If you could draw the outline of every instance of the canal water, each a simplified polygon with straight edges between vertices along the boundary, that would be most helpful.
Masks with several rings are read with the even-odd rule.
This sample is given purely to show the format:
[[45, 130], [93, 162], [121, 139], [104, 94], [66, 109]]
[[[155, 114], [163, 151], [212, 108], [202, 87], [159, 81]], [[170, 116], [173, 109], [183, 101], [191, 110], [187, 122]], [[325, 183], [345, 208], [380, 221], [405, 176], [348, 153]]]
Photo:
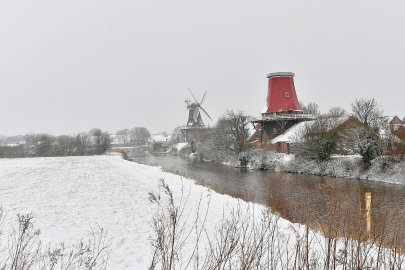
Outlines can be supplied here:
[[246, 170], [207, 162], [203, 162], [174, 155], [158, 155], [147, 154], [138, 156], [129, 156], [133, 161], [148, 165], [161, 166], [164, 170], [197, 180], [198, 184], [209, 187], [219, 193], [266, 205], [274, 213], [294, 223], [306, 224], [312, 229], [322, 232], [328, 237], [334, 237], [345, 236], [361, 240], [374, 240], [386, 246], [399, 248], [405, 248], [405, 186], [389, 184], [378, 182], [305, 175], [256, 170]]

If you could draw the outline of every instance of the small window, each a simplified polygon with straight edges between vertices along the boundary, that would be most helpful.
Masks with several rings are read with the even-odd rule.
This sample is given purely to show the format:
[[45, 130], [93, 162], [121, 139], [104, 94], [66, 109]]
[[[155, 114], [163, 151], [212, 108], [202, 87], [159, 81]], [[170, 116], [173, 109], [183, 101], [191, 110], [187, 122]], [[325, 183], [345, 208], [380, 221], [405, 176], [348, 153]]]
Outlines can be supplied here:
[[289, 97], [289, 92], [287, 91], [285, 91], [285, 97]]

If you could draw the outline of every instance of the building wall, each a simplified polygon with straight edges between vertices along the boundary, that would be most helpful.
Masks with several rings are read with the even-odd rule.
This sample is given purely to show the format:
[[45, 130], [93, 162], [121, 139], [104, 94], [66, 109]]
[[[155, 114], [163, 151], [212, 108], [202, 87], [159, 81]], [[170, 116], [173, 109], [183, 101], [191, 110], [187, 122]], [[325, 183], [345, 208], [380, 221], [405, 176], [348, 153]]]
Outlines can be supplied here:
[[358, 146], [357, 145], [353, 137], [353, 129], [359, 128], [363, 125], [357, 118], [353, 117], [349, 117], [348, 119], [339, 125], [334, 129], [330, 132], [336, 132], [338, 137], [337, 140], [337, 146], [336, 153], [339, 154], [352, 154], [357, 151]]
[[204, 140], [207, 137], [211, 131], [211, 129], [207, 128], [197, 128], [193, 129], [191, 128], [189, 129], [182, 129], [181, 131], [184, 136], [185, 142], [198, 141]]
[[400, 129], [404, 124], [401, 119], [397, 116], [395, 116], [388, 124], [389, 127], [391, 131], [396, 131]]

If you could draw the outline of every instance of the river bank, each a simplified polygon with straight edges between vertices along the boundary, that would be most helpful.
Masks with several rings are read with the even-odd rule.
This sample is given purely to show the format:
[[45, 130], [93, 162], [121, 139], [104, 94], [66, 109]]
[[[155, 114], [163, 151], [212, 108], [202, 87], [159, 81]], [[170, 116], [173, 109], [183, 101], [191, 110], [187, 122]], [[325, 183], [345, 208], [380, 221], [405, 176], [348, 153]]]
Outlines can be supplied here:
[[[333, 155], [330, 160], [321, 162], [314, 160], [306, 160], [302, 158], [296, 157], [292, 154], [288, 154], [278, 153], [260, 149], [256, 149], [241, 154], [240, 157], [245, 157], [247, 162], [246, 167], [253, 170], [263, 169], [272, 171], [323, 176], [327, 176], [340, 178], [376, 181], [387, 183], [405, 185], [405, 161], [395, 161], [384, 156], [379, 157], [372, 161], [371, 167], [367, 170], [363, 166], [362, 160], [360, 155]], [[234, 167], [240, 166], [240, 159], [227, 155], [217, 155], [213, 157], [202, 156], [198, 154], [191, 154], [183, 143], [177, 152], [177, 147], [173, 147], [177, 153], [194, 159], [200, 159], [209, 162], [213, 162]]]
[[248, 167], [251, 169], [268, 169], [276, 171], [303, 174], [337, 177], [342, 178], [376, 181], [388, 183], [405, 185], [405, 162], [394, 162], [382, 156], [372, 161], [372, 165], [368, 170], [364, 169], [360, 155], [346, 155], [348, 156], [336, 155], [332, 156], [330, 160], [321, 162], [314, 160], [307, 160], [297, 157], [292, 154], [285, 154], [277, 153], [261, 150], [257, 150], [247, 153], [248, 159]]

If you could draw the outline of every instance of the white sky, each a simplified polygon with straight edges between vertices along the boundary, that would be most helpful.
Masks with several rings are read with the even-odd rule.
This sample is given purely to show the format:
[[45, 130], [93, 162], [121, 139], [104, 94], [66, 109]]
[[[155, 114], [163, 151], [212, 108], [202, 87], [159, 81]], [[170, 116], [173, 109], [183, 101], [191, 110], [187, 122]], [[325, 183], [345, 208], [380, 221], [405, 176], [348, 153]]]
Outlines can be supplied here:
[[190, 97], [186, 87], [192, 88], [196, 96], [201, 96], [206, 89], [208, 93], [204, 106], [215, 120], [228, 109], [239, 109], [257, 117], [265, 102], [267, 87], [266, 74], [270, 72], [289, 71], [296, 73], [295, 82], [298, 96], [304, 103], [317, 102], [323, 112], [330, 107], [339, 105], [348, 109], [356, 97], [375, 97], [387, 114], [405, 116], [405, 1], [326, 1], [322, 0], [290, 1], [218, 1], [58, 0], [20, 1], [0, 0], [0, 134], [11, 135], [32, 132], [47, 132], [53, 134], [71, 134], [97, 127], [113, 132], [118, 129], [144, 126], [153, 132], [165, 130], [170, 131], [177, 126], [186, 124], [188, 114], [183, 100]]

